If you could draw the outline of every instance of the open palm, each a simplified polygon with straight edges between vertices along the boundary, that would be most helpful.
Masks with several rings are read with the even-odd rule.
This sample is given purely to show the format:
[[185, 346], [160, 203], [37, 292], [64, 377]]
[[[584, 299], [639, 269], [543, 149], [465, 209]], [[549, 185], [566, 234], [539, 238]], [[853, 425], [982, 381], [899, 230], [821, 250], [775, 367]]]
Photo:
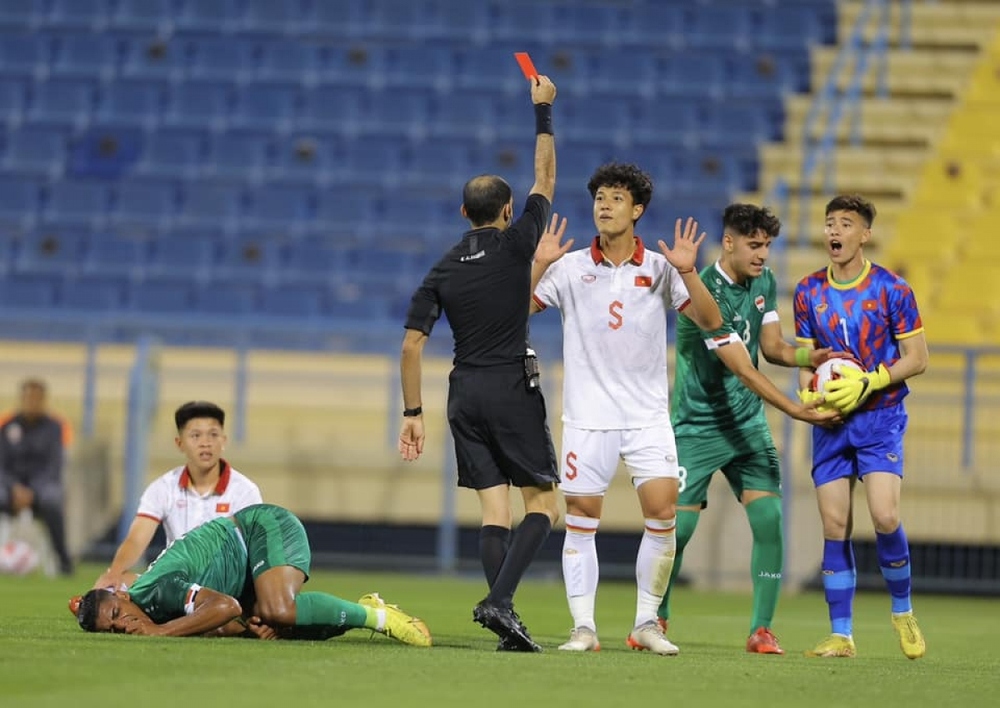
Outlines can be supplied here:
[[659, 248], [668, 261], [672, 265], [679, 271], [688, 271], [694, 269], [697, 261], [698, 248], [707, 235], [703, 232], [695, 238], [698, 231], [698, 222], [689, 216], [682, 232], [682, 219], [677, 219], [675, 225], [675, 235], [673, 248], [668, 247], [663, 240], [658, 241]]

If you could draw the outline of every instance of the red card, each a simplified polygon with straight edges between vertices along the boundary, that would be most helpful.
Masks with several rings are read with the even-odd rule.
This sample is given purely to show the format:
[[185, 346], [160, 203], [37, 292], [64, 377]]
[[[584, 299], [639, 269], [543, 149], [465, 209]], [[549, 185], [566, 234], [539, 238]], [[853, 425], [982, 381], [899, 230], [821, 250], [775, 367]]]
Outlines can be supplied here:
[[514, 55], [526, 79], [530, 80], [537, 77], [538, 73], [528, 53], [526, 52], [516, 52]]

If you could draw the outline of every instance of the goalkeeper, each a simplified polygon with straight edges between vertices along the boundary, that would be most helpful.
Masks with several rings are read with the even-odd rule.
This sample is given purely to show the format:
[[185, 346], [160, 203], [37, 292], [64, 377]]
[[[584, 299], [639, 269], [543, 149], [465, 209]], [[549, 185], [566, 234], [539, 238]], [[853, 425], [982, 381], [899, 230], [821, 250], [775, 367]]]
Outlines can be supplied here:
[[911, 660], [925, 655], [925, 641], [912, 612], [909, 546], [900, 519], [900, 494], [903, 471], [903, 439], [908, 423], [903, 401], [908, 392], [906, 379], [924, 372], [929, 359], [922, 323], [913, 292], [904, 279], [866, 259], [863, 248], [870, 238], [876, 208], [860, 196], [838, 196], [827, 204], [824, 234], [830, 265], [806, 277], [797, 285], [794, 301], [796, 336], [803, 345], [851, 352], [868, 371], [841, 369], [841, 378], [826, 383], [824, 392], [810, 393], [807, 387], [812, 371], [801, 369], [802, 399], [821, 395], [845, 415], [844, 425], [833, 428], [813, 427], [813, 476], [825, 538], [822, 574], [832, 633], [806, 655], [821, 657], [852, 657], [856, 651], [852, 628], [852, 608], [857, 580], [851, 534], [853, 522], [852, 492], [857, 479], [862, 479], [874, 528], [879, 566], [891, 596], [891, 622], [898, 635], [903, 653]]
[[424, 623], [383, 602], [376, 593], [364, 596], [357, 604], [322, 592], [300, 592], [309, 574], [311, 556], [307, 535], [299, 519], [282, 507], [263, 504], [246, 507], [233, 516], [211, 520], [170, 544], [131, 585], [128, 592], [92, 589], [74, 606], [77, 619], [83, 630], [162, 636], [190, 636], [327, 637], [355, 628], [368, 628], [410, 645], [430, 647], [431, 639]]

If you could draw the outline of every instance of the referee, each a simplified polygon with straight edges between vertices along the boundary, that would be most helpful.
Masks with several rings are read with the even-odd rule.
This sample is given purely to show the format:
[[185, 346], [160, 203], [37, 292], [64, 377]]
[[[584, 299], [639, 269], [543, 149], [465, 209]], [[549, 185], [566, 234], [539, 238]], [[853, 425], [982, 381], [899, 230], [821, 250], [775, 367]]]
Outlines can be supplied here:
[[[477, 490], [482, 511], [480, 553], [490, 592], [473, 610], [474, 620], [500, 636], [498, 651], [541, 651], [513, 610], [513, 597], [520, 580], [558, 518], [556, 486], [559, 478], [534, 357], [527, 344], [532, 257], [549, 219], [555, 183], [555, 156], [551, 109], [557, 88], [546, 76], [538, 76], [530, 85], [536, 120], [535, 180], [521, 216], [515, 221], [512, 189], [500, 176], [476, 176], [464, 186], [461, 213], [473, 227], [433, 267], [414, 294], [408, 312], [401, 354], [401, 374], [404, 408], [398, 449], [404, 460], [416, 460], [422, 452], [425, 439], [421, 400], [421, 364], [423, 347], [437, 319], [445, 313], [454, 334], [454, 367], [449, 377], [448, 418], [455, 445], [459, 486]], [[510, 484], [521, 489], [526, 516], [511, 536]]]

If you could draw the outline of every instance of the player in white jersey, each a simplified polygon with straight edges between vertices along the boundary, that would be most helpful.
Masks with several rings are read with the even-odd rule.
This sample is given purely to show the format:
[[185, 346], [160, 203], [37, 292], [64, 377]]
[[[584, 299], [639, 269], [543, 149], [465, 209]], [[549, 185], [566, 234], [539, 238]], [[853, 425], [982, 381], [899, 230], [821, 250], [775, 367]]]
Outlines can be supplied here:
[[175, 410], [175, 423], [178, 431], [175, 443], [186, 459], [186, 465], [171, 470], [150, 483], [142, 495], [137, 512], [126, 538], [118, 548], [110, 566], [95, 582], [94, 587], [119, 587], [127, 583], [127, 573], [143, 556], [159, 526], [163, 525], [168, 546], [178, 537], [212, 519], [231, 516], [247, 506], [263, 503], [260, 491], [254, 482], [230, 466], [221, 456], [226, 440], [224, 429], [225, 413], [218, 405], [202, 401], [191, 401]]
[[574, 628], [562, 651], [599, 650], [594, 611], [599, 574], [595, 540], [605, 494], [621, 457], [629, 470], [646, 521], [636, 563], [638, 593], [634, 627], [627, 640], [628, 646], [670, 656], [679, 651], [663, 634], [656, 621], [656, 611], [667, 587], [675, 552], [674, 532], [679, 470], [669, 415], [666, 349], [667, 308], [682, 311], [698, 325], [711, 331], [722, 324], [719, 308], [695, 270], [697, 250], [705, 234], [696, 237], [698, 224], [689, 218], [683, 230], [678, 219], [672, 249], [659, 240], [660, 253], [648, 250], [633, 229], [651, 201], [652, 179], [635, 165], [611, 163], [598, 168], [587, 185], [594, 200], [593, 214], [598, 234], [590, 246], [559, 258], [558, 242], [544, 238], [534, 258], [532, 313], [551, 306], [562, 310], [564, 374], [561, 484], [567, 507], [562, 569]]

